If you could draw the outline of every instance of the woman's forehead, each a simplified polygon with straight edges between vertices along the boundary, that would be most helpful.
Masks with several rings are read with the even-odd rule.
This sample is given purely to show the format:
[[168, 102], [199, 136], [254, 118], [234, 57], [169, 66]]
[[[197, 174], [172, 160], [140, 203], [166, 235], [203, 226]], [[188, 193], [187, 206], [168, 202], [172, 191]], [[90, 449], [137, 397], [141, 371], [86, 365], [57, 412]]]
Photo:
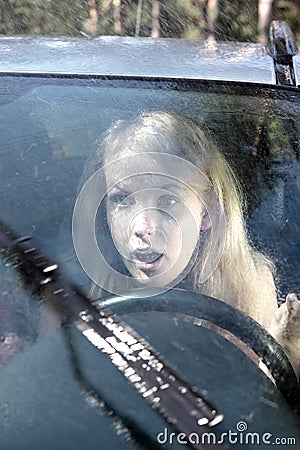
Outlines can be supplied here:
[[115, 167], [116, 164], [121, 164], [123, 169], [128, 172], [143, 171], [153, 172], [153, 169], [161, 171], [167, 170], [167, 169], [170, 164], [175, 165], [176, 161], [175, 160], [176, 156], [165, 151], [164, 148], [146, 146], [142, 145], [137, 148], [126, 147], [122, 150], [116, 149], [111, 155], [105, 154], [104, 162], [105, 160], [105, 166], [110, 166]]
[[118, 158], [104, 165], [104, 170], [107, 186], [110, 187], [122, 183], [131, 186], [137, 184], [156, 187], [166, 184], [193, 186], [197, 189], [203, 190], [207, 187], [209, 183], [204, 171], [194, 165], [190, 162], [182, 158], [166, 153], [142, 152], [138, 154], [132, 154], [125, 157]]
[[115, 176], [112, 180], [109, 175], [107, 179], [110, 189], [114, 189], [123, 191], [132, 192], [138, 191], [146, 188], [149, 189], [160, 189], [168, 191], [177, 192], [182, 192], [180, 191], [190, 188], [182, 180], [171, 177], [164, 175], [156, 174], [149, 172], [150, 173], [137, 174], [127, 177], [115, 179]]

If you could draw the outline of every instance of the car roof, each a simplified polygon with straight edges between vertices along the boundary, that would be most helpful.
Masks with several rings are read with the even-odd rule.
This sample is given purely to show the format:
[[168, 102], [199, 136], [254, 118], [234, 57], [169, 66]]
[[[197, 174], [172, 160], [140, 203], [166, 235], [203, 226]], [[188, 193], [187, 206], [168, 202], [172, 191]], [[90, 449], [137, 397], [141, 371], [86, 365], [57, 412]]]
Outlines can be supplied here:
[[221, 42], [213, 42], [194, 40], [159, 38], [161, 39], [104, 36], [93, 38], [78, 37], [74, 38], [56, 37], [0, 37], [0, 73], [64, 74], [120, 76], [129, 76], [215, 80], [221, 80], [276, 84], [276, 78], [273, 59], [262, 45], [253, 43]]

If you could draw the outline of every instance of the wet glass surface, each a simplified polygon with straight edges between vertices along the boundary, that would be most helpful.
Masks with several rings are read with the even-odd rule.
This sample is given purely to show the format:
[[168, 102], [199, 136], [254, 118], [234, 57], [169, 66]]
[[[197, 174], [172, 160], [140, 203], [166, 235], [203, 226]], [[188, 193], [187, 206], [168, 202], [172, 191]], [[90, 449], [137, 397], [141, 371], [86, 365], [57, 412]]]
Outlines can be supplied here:
[[[70, 220], [85, 161], [97, 138], [116, 120], [135, 116], [142, 111], [160, 110], [183, 114], [207, 125], [213, 138], [236, 172], [246, 193], [247, 205], [245, 217], [251, 238], [258, 249], [265, 251], [278, 268], [278, 287], [284, 296], [288, 291], [298, 291], [296, 275], [298, 240], [298, 221], [299, 125], [299, 97], [292, 91], [270, 93], [266, 90], [257, 90], [257, 96], [242, 94], [242, 88], [203, 85], [196, 93], [185, 83], [183, 92], [178, 92], [179, 86], [156, 89], [155, 84], [145, 83], [145, 88], [103, 87], [94, 81], [82, 86], [57, 85], [43, 81], [42, 86], [31, 89], [11, 102], [3, 104], [0, 111], [1, 127], [1, 215], [18, 234], [29, 234], [40, 239], [50, 253], [61, 261], [68, 261], [62, 250], [70, 235]], [[11, 86], [16, 89], [14, 79]]]
[[[14, 80], [7, 78], [0, 108], [1, 157], [0, 172], [0, 219], [6, 222], [17, 235], [32, 235], [46, 254], [59, 263], [65, 275], [88, 295], [92, 283], [76, 259], [72, 239], [72, 213], [87, 158], [96, 140], [116, 119], [133, 119], [138, 113], [158, 110], [182, 114], [209, 128], [212, 138], [237, 174], [246, 195], [245, 221], [252, 245], [267, 255], [275, 263], [278, 298], [283, 299], [288, 292], [299, 292], [299, 222], [299, 141], [300, 95], [294, 91], [258, 88], [217, 84], [167, 84], [160, 83], [93, 80], [37, 80], [22, 84], [22, 93], [18, 93]], [[3, 399], [2, 416], [6, 417], [7, 437], [28, 408], [46, 408], [48, 397], [65, 391], [65, 414], [70, 409], [82, 408], [90, 418], [90, 425], [82, 424], [82, 431], [91, 435], [99, 417], [83, 400], [78, 373], [86, 373], [88, 384], [98, 385], [100, 379], [110, 380], [111, 365], [75, 333], [66, 330], [54, 331], [61, 324], [55, 313], [23, 287], [21, 278], [5, 258], [1, 261], [0, 322], [0, 365], [7, 365], [0, 372], [7, 393], [23, 371], [26, 375], [18, 389], [30, 387], [15, 422], [11, 419], [16, 412], [13, 397]], [[175, 318], [149, 314], [125, 317], [139, 332], [191, 382], [208, 393], [228, 414], [221, 430], [234, 427], [238, 420], [253, 420], [253, 430], [259, 432], [261, 418], [270, 413], [270, 433], [278, 429], [282, 416], [288, 417], [281, 430], [282, 436], [295, 433], [294, 419], [276, 389], [248, 358], [221, 337], [209, 330], [179, 321]], [[142, 412], [142, 401], [135, 393], [132, 410], [127, 405], [128, 389], [120, 393], [121, 375], [112, 376], [111, 384], [104, 386], [104, 396], [130, 418], [139, 416], [140, 425], [154, 421], [149, 434], [155, 437], [163, 425], [159, 419], [153, 419], [152, 412]], [[57, 398], [49, 408], [44, 436], [50, 436], [50, 424], [56, 425], [54, 417], [59, 404]], [[35, 397], [35, 387], [31, 379], [32, 372], [42, 391], [46, 385], [45, 394]], [[80, 419], [75, 417], [62, 422], [72, 431]], [[115, 439], [114, 445], [120, 446], [118, 433], [111, 431], [107, 439]], [[99, 436], [95, 434], [86, 448], [92, 448]], [[232, 381], [225, 390], [221, 378]], [[104, 427], [110, 420], [101, 413]], [[8, 102], [7, 93], [15, 93], [13, 100]], [[54, 370], [52, 378], [45, 367]], [[100, 365], [107, 374], [98, 373]], [[220, 376], [220, 358], [224, 375]], [[74, 371], [74, 357], [79, 368]], [[253, 392], [250, 400], [244, 393]], [[120, 438], [124, 449], [128, 445]], [[72, 386], [66, 389], [69, 379]]]

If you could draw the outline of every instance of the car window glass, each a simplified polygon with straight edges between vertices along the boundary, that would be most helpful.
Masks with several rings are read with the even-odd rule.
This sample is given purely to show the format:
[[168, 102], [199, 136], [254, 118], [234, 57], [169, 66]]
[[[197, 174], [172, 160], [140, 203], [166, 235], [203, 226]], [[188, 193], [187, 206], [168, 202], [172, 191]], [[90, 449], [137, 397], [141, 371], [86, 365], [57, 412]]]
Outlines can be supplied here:
[[[1, 143], [2, 161], [1, 167], [2, 215], [20, 233], [32, 234], [41, 240], [49, 253], [67, 264], [68, 257], [62, 250], [72, 248], [70, 221], [85, 161], [97, 138], [116, 120], [136, 116], [140, 111], [164, 110], [183, 114], [205, 124], [211, 131], [213, 138], [239, 177], [247, 196], [246, 218], [251, 238], [258, 248], [266, 251], [279, 269], [280, 286], [284, 292], [298, 287], [293, 268], [296, 263], [294, 248], [297, 243], [297, 214], [295, 203], [299, 187], [297, 182], [299, 142], [299, 104], [294, 94], [289, 102], [264, 95], [238, 95], [233, 88], [220, 88], [218, 93], [205, 87], [199, 92], [184, 88], [183, 92], [171, 89], [157, 89], [147, 84], [147, 88], [103, 87], [91, 83], [84, 86], [48, 85], [31, 90], [12, 102], [2, 105], [1, 110], [2, 139]], [[69, 272], [76, 273], [75, 279], [87, 284], [83, 271], [74, 264]], [[275, 234], [278, 245], [274, 247]]]

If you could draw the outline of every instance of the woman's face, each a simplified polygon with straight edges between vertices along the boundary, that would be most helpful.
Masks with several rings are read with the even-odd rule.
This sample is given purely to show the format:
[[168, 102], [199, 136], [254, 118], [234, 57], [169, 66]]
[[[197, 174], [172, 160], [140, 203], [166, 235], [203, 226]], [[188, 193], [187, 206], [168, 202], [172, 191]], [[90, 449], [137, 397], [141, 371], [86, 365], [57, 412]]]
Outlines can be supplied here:
[[209, 227], [210, 223], [206, 210], [199, 197], [193, 189], [177, 179], [163, 175], [149, 173], [139, 174], [117, 181], [113, 171], [107, 171], [106, 178], [108, 188], [107, 201], [107, 212], [108, 222], [114, 243], [131, 275], [142, 284], [153, 287], [159, 287], [166, 286], [177, 278], [189, 265], [199, 242], [200, 231]]

